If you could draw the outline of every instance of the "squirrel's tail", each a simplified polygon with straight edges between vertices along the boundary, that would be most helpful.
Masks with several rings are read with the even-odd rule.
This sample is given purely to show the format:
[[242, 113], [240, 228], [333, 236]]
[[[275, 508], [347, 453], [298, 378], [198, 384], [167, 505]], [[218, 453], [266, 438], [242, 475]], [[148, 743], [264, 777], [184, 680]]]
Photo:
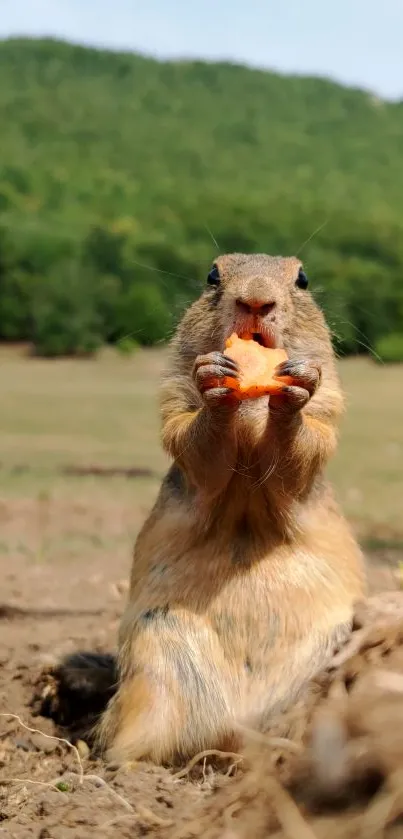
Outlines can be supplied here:
[[41, 715], [52, 719], [58, 727], [69, 730], [69, 738], [73, 740], [82, 739], [93, 744], [94, 729], [100, 717], [117, 688], [117, 659], [111, 654], [101, 654], [83, 651], [74, 653], [68, 656], [48, 675], [47, 684], [41, 692], [39, 711]]

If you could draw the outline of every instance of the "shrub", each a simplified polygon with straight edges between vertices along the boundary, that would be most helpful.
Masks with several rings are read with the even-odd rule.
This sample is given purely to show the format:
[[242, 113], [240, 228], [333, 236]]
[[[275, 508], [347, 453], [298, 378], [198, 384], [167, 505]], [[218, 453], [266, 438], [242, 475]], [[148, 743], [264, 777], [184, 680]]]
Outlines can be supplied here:
[[116, 346], [117, 351], [123, 355], [130, 355], [134, 353], [137, 349], [139, 345], [137, 341], [130, 337], [126, 336], [121, 338], [121, 339], [117, 341]]
[[117, 311], [118, 332], [121, 340], [130, 338], [143, 345], [151, 345], [166, 340], [171, 327], [172, 319], [167, 305], [161, 293], [157, 287], [151, 284], [145, 284], [141, 285], [133, 284], [122, 294]]
[[32, 332], [32, 302], [35, 291], [36, 278], [22, 272], [16, 268], [13, 268], [0, 277], [0, 298], [1, 302], [0, 323], [0, 339], [8, 341], [29, 340]]
[[396, 363], [403, 362], [403, 333], [392, 333], [385, 336], [378, 341], [376, 345], [376, 352], [381, 362], [390, 363]]
[[55, 268], [55, 273], [39, 286], [33, 308], [33, 340], [35, 351], [38, 355], [49, 357], [77, 355], [92, 355], [103, 343], [101, 319], [97, 307], [97, 300], [93, 284], [77, 264], [69, 263]]

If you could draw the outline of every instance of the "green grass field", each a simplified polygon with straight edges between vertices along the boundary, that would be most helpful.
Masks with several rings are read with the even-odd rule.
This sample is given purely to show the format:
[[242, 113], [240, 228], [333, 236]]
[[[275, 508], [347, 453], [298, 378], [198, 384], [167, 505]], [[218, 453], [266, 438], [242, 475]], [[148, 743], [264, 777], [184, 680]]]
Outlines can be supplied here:
[[[94, 361], [50, 361], [27, 358], [21, 350], [3, 348], [0, 353], [1, 376], [0, 447], [0, 481], [2, 532], [0, 539], [0, 553], [29, 552], [34, 557], [56, 552], [67, 557], [73, 553], [110, 548], [118, 543], [126, 550], [155, 495], [167, 462], [159, 446], [159, 425], [157, 395], [158, 380], [164, 364], [164, 353], [160, 351], [140, 351], [130, 358], [122, 358], [107, 350]], [[383, 543], [403, 547], [403, 366], [382, 366], [365, 359], [341, 361], [340, 368], [348, 402], [338, 453], [329, 470], [342, 506], [364, 541], [370, 544]], [[129, 479], [124, 477], [78, 477], [64, 474], [65, 466], [139, 467], [152, 469], [153, 476]]]

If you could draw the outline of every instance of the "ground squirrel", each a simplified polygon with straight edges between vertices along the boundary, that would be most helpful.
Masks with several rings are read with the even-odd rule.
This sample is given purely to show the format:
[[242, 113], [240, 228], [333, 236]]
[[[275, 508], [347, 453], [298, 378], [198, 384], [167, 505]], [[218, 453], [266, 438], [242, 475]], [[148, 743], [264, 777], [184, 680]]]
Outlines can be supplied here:
[[[254, 255], [231, 254], [217, 257], [200, 298], [188, 308], [173, 338], [161, 398], [163, 446], [173, 460], [155, 504], [136, 541], [128, 600], [120, 627], [117, 689], [99, 725], [99, 740], [111, 759], [120, 761], [144, 758], [167, 763], [207, 748], [220, 748], [232, 741], [238, 726], [265, 727], [272, 715], [289, 705], [349, 632], [354, 602], [365, 590], [362, 555], [334, 499], [323, 469], [336, 447], [338, 421], [344, 406], [328, 327], [308, 288], [307, 278], [299, 259]], [[227, 387], [216, 387], [227, 377], [237, 375], [237, 366], [223, 354], [225, 339], [232, 333], [250, 333], [266, 347], [283, 347], [290, 358], [277, 371], [294, 379], [279, 395], [238, 403]]]

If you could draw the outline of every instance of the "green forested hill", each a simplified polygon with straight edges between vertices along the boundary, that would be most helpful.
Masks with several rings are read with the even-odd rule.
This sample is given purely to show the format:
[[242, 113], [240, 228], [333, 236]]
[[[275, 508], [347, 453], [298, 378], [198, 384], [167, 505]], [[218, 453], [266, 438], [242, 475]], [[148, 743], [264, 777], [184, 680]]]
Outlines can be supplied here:
[[387, 104], [363, 92], [316, 79], [286, 77], [227, 64], [161, 63], [135, 55], [110, 53], [52, 41], [11, 40], [0, 42], [0, 338], [31, 338], [46, 352], [91, 348], [101, 340], [118, 340], [130, 334], [143, 343], [163, 338], [184, 302], [195, 294], [216, 251], [210, 230], [222, 251], [232, 249], [295, 253], [319, 226], [324, 226], [302, 252], [308, 269], [346, 352], [393, 332], [403, 332], [403, 104]]

